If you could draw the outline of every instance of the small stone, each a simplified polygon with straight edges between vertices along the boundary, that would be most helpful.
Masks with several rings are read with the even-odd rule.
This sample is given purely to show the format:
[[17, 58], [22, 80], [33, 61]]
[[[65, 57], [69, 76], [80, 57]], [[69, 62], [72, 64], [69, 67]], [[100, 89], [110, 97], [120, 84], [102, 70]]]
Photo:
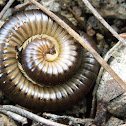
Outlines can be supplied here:
[[124, 121], [115, 117], [111, 117], [108, 121], [105, 126], [120, 126], [124, 124]]
[[0, 0], [0, 6], [4, 6], [5, 5], [5, 1], [7, 0]]
[[84, 17], [80, 17], [81, 20], [84, 21], [85, 21], [85, 18]]
[[[104, 71], [102, 77], [101, 76], [99, 86], [97, 92], [97, 97], [98, 101], [101, 100], [102, 100], [108, 103], [108, 104], [107, 108], [110, 113], [119, 117], [121, 117], [125, 118], [126, 116], [126, 94], [119, 84], [112, 78], [108, 72]], [[111, 57], [113, 57], [112, 61], [109, 57], [110, 66], [118, 75], [125, 83], [126, 81], [126, 76], [125, 78], [126, 72], [126, 54], [126, 46], [124, 45], [123, 45], [116, 49], [115, 49], [111, 56]]]
[[124, 94], [118, 97], [110, 102], [109, 101], [108, 107], [107, 107], [109, 112], [114, 115], [120, 117], [125, 117], [126, 119], [126, 93], [124, 93]]
[[0, 114], [0, 126], [18, 126], [18, 125], [14, 120], [3, 114]]
[[104, 36], [102, 34], [98, 33], [96, 33], [96, 37], [98, 41], [105, 39], [104, 38]]
[[41, 0], [41, 2], [40, 3], [45, 7], [54, 12], [56, 12], [60, 11], [60, 4], [54, 0]]
[[[99, 97], [98, 98], [103, 100], [104, 101], [108, 102], [113, 99], [117, 97], [118, 96], [123, 93], [123, 90], [122, 89], [114, 79], [109, 79], [108, 77], [108, 80], [106, 80], [102, 81], [102, 86], [100, 86], [98, 92], [97, 92]], [[104, 82], [104, 87], [103, 85]]]

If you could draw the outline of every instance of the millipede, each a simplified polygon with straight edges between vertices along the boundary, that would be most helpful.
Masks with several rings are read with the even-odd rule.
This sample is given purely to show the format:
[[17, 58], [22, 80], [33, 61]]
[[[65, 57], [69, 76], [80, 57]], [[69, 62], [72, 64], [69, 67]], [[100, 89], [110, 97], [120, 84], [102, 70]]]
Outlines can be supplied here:
[[[40, 10], [30, 10], [19, 13], [12, 17], [1, 27], [0, 32], [0, 88], [9, 99], [16, 103], [26, 107], [32, 109], [39, 111], [52, 111], [63, 110], [68, 107], [73, 105], [81, 99], [87, 94], [94, 83], [96, 79], [98, 73], [99, 67], [98, 63], [93, 56], [76, 41], [65, 29], [47, 15]], [[85, 33], [81, 32], [81, 36], [95, 49], [97, 50], [96, 45], [92, 39], [88, 37]]]

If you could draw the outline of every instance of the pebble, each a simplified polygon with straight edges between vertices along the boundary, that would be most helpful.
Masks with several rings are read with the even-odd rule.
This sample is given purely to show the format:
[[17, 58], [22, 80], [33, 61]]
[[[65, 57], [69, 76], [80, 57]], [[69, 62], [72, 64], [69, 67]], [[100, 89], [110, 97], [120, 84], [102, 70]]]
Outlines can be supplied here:
[[18, 126], [18, 125], [14, 120], [3, 114], [0, 114], [0, 126]]
[[7, 0], [0, 0], [0, 6], [4, 6], [5, 5], [5, 1]]
[[[126, 92], [124, 95], [123, 92], [124, 92], [123, 90], [117, 82], [112, 78], [108, 72], [104, 71], [102, 77], [101, 76], [99, 86], [97, 92], [97, 97], [98, 101], [100, 100], [104, 101], [108, 103], [108, 107], [107, 108], [108, 110], [111, 114], [116, 116], [125, 118], [126, 116]], [[119, 48], [120, 49], [115, 49], [111, 57], [113, 57], [111, 62], [110, 58], [110, 66], [121, 78], [125, 83], [126, 81], [126, 54], [126, 46], [124, 45]]]
[[112, 116], [108, 121], [105, 126], [120, 126], [126, 123], [122, 120]]
[[115, 99], [110, 102], [109, 103], [107, 108], [110, 113], [118, 117], [125, 117], [126, 119], [126, 93], [122, 94], [122, 95]]
[[41, 0], [41, 2], [40, 3], [45, 7], [54, 12], [56, 12], [60, 11], [60, 4], [54, 0]]

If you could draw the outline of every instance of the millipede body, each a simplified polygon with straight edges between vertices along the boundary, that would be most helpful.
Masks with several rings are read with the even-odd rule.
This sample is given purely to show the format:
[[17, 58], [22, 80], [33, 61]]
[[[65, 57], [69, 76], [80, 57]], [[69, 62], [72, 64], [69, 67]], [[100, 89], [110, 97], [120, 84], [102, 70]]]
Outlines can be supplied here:
[[[0, 30], [0, 88], [5, 94], [8, 98], [17, 103], [23, 106], [31, 108], [35, 110], [43, 111], [51, 111], [62, 110], [77, 102], [89, 91], [96, 79], [99, 67], [98, 63], [90, 53], [81, 47], [81, 45], [65, 30], [53, 20], [48, 16], [39, 10], [29, 10], [16, 15], [10, 19], [4, 24]], [[95, 44], [87, 35], [83, 33], [82, 36], [84, 39], [96, 49], [97, 49]]]

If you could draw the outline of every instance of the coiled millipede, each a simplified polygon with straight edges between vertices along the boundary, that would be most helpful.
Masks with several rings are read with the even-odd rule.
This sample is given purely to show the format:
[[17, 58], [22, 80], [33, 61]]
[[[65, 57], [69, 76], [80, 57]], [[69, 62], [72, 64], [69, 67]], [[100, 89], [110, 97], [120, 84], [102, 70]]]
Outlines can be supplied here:
[[[73, 37], [67, 33], [64, 29], [48, 16], [39, 10], [30, 10], [16, 15], [10, 19], [4, 24], [0, 30], [0, 87], [7, 97], [16, 103], [36, 110], [53, 111], [60, 110], [64, 109], [70, 105], [75, 103], [87, 93], [92, 86], [97, 76], [99, 66], [97, 62], [91, 54], [81, 47], [81, 45], [73, 39]], [[84, 33], [83, 38], [87, 41], [96, 49], [96, 46]]]

